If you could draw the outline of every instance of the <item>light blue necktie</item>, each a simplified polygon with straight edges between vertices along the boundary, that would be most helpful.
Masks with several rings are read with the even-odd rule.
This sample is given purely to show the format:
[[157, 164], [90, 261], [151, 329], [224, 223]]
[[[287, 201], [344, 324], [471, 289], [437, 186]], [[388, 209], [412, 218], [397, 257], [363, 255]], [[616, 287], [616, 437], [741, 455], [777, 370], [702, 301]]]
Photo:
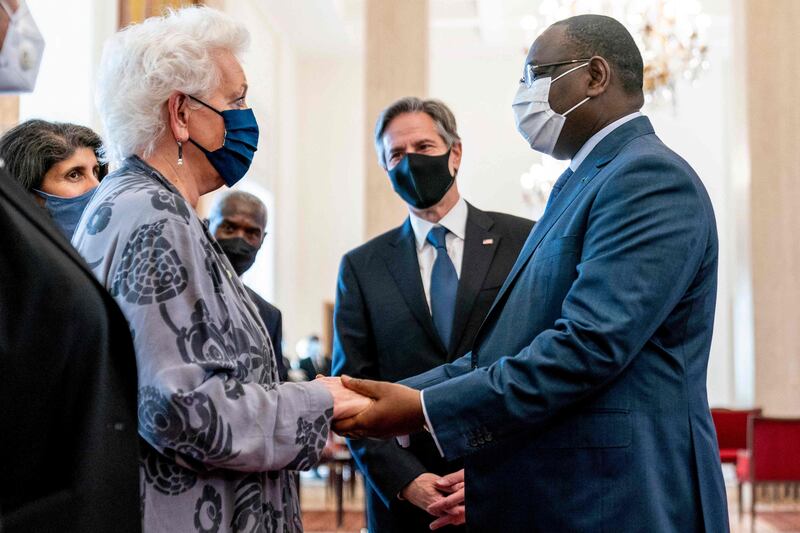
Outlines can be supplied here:
[[446, 235], [449, 231], [444, 227], [438, 226], [431, 229], [427, 236], [427, 241], [436, 248], [437, 253], [432, 271], [430, 287], [431, 309], [434, 324], [445, 348], [449, 350], [455, 311], [455, 307], [458, 284], [458, 277], [454, 266], [447, 252], [446, 245]]
[[573, 174], [572, 169], [568, 167], [557, 180], [554, 185], [547, 202], [546, 206], [545, 211], [549, 208], [551, 204], [563, 188], [568, 180]]

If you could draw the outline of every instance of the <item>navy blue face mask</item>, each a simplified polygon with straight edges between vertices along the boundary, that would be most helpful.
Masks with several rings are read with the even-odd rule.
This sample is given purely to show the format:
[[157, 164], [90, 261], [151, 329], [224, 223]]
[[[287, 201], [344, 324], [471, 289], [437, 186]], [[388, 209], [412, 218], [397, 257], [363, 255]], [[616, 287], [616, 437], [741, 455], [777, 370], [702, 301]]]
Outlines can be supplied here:
[[69, 241], [71, 239], [86, 206], [94, 195], [97, 186], [79, 196], [69, 198], [53, 195], [34, 189], [33, 191], [39, 196], [45, 200], [45, 207], [56, 224]]
[[216, 150], [209, 151], [190, 138], [189, 139], [194, 145], [204, 153], [211, 164], [219, 173], [227, 185], [231, 187], [244, 177], [250, 166], [257, 147], [259, 132], [258, 125], [252, 109], [236, 109], [220, 111], [193, 96], [188, 96], [220, 115], [224, 119], [225, 135], [223, 146]]

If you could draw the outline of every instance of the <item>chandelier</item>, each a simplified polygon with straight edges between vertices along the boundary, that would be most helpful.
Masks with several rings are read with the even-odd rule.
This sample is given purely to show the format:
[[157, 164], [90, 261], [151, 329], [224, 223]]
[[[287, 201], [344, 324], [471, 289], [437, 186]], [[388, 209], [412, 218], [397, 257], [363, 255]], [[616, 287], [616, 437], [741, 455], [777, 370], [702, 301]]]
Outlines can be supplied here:
[[520, 182], [524, 202], [529, 208], [528, 216], [535, 220], [541, 218], [551, 191], [558, 177], [566, 168], [568, 161], [560, 161], [542, 154], [540, 162], [532, 164], [529, 170], [521, 175]]
[[527, 39], [526, 47], [547, 27], [554, 22], [579, 14], [595, 13], [611, 16], [623, 23], [633, 36], [642, 54], [644, 63], [644, 90], [646, 102], [665, 102], [674, 104], [676, 87], [679, 81], [694, 82], [708, 66], [705, 33], [711, 20], [704, 14], [699, 0], [542, 0], [537, 15], [526, 15], [520, 22]]

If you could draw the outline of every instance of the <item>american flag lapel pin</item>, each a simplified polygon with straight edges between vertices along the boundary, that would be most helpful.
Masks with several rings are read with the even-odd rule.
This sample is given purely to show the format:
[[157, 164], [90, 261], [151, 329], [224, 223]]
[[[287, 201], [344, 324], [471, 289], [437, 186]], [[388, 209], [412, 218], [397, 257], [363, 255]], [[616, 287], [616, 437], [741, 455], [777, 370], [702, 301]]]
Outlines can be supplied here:
[[484, 239], [482, 242], [483, 245], [490, 245], [494, 243], [494, 239], [490, 238], [488, 239]]

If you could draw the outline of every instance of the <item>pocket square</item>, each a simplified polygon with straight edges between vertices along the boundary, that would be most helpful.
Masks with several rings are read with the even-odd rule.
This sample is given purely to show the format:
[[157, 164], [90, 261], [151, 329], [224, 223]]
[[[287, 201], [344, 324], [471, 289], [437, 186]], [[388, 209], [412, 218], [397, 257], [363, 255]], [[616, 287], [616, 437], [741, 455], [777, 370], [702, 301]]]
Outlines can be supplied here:
[[483, 245], [490, 245], [494, 243], [494, 240], [490, 238], [491, 239], [484, 239], [482, 242]]

